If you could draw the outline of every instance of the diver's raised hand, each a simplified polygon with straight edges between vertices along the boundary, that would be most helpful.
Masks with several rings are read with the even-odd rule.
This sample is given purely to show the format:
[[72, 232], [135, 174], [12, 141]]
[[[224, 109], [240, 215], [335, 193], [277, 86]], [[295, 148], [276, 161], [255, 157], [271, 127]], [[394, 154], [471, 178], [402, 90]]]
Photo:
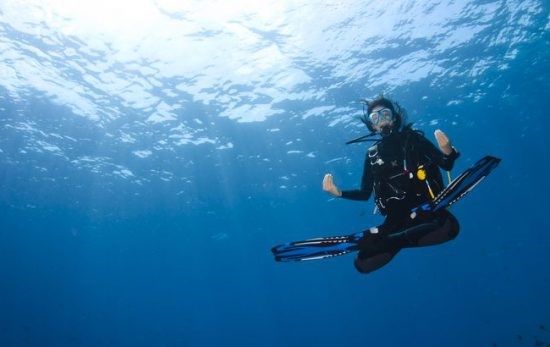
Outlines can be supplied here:
[[329, 193], [337, 197], [341, 197], [342, 195], [341, 191], [338, 189], [334, 183], [333, 178], [331, 174], [325, 174], [322, 185], [324, 191]]
[[453, 152], [453, 148], [449, 139], [445, 133], [438, 129], [437, 128], [434, 133], [440, 149], [445, 155], [449, 155]]

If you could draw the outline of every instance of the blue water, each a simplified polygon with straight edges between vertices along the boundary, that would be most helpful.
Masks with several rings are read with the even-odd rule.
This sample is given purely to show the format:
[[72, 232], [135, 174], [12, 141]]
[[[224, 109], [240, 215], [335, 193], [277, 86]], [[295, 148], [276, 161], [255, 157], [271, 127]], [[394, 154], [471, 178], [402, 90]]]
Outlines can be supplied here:
[[[548, 346], [550, 342], [550, 231], [547, 215], [549, 188], [550, 7], [547, 1], [397, 1], [393, 3], [360, 1], [313, 3], [309, 1], [78, 1], [2, 0], [0, 12], [0, 346]], [[367, 133], [356, 117], [362, 114], [359, 98], [371, 98], [383, 91], [408, 109], [409, 119], [431, 139], [434, 129], [444, 129], [461, 155], [452, 172], [456, 175], [487, 153], [503, 158], [501, 165], [478, 188], [451, 209], [461, 223], [460, 237], [441, 246], [403, 250], [389, 265], [367, 276], [355, 272], [351, 255], [320, 261], [288, 264], [274, 262], [269, 250], [274, 244], [313, 237], [355, 233], [381, 222], [371, 203], [332, 199], [320, 189], [323, 175], [330, 171], [341, 188], [351, 189], [359, 186], [367, 144], [345, 146], [343, 142]]]

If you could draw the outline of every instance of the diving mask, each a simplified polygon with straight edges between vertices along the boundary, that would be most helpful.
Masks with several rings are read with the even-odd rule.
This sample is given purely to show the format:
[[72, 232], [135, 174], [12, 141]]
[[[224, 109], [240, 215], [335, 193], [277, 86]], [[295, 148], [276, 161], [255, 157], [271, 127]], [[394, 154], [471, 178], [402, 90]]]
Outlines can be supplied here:
[[393, 112], [388, 108], [382, 108], [382, 109], [375, 111], [371, 112], [369, 116], [369, 120], [373, 126], [378, 126], [382, 121], [392, 122], [394, 118], [393, 117]]

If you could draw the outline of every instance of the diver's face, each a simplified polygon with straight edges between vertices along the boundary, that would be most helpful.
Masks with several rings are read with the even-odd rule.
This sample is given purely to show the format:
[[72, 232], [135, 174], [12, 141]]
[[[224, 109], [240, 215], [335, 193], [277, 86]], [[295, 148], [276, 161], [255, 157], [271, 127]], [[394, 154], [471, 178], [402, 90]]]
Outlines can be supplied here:
[[393, 127], [394, 122], [394, 118], [391, 110], [386, 107], [382, 106], [376, 106], [372, 111], [370, 116], [372, 121], [372, 117], [377, 117], [376, 122], [372, 122], [372, 126], [374, 130], [378, 133], [382, 135], [388, 135]]

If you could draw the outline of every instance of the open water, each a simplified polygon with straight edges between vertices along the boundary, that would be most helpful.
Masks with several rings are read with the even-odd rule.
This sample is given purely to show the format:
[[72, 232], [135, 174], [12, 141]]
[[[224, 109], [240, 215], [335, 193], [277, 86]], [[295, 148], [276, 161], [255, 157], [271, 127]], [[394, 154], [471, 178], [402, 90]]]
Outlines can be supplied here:
[[[549, 208], [550, 4], [547, 0], [303, 1], [278, 0], [206, 1], [146, 0], [122, 1], [0, 0], [0, 346], [317, 346], [550, 346], [550, 243]], [[362, 113], [360, 98], [371, 98], [382, 92], [400, 102], [408, 111], [410, 120], [431, 139], [434, 129], [444, 129], [461, 155], [453, 172], [454, 176], [488, 153], [504, 159], [491, 176], [451, 209], [462, 223], [459, 238], [440, 246], [402, 251], [389, 265], [367, 276], [355, 272], [352, 255], [314, 262], [276, 264], [269, 251], [274, 244], [306, 238], [354, 233], [380, 223], [371, 203], [332, 199], [320, 189], [323, 175], [330, 171], [341, 188], [359, 187], [367, 144], [344, 145], [345, 141], [368, 133], [357, 119]]]

